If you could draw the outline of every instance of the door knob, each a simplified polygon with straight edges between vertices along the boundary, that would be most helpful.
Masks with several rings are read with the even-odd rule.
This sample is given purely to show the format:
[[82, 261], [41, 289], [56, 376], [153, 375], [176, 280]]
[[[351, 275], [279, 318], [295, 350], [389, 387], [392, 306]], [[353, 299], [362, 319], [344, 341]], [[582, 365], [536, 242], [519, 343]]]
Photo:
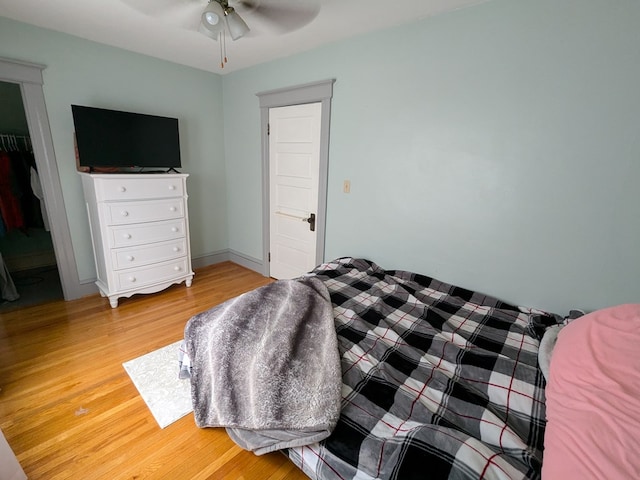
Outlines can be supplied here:
[[310, 231], [315, 231], [315, 229], [316, 215], [313, 213], [311, 213], [309, 217], [305, 219], [302, 220], [305, 221], [310, 224]]

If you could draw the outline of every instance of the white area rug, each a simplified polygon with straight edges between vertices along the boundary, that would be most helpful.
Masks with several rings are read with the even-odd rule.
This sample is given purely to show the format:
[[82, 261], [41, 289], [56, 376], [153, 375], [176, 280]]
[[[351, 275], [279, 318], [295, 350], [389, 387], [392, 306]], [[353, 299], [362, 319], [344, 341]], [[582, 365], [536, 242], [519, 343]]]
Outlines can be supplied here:
[[161, 428], [164, 428], [192, 411], [190, 383], [189, 379], [182, 380], [178, 378], [179, 370], [179, 349], [181, 341], [172, 344], [122, 364]]

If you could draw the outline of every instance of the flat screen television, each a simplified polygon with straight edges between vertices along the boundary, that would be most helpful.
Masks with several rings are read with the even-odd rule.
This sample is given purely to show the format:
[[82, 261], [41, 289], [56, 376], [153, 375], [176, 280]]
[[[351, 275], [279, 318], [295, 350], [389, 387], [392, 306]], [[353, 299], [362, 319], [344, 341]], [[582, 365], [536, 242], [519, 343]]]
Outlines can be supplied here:
[[145, 169], [162, 169], [171, 170], [181, 167], [180, 144], [177, 118], [173, 118], [84, 106], [71, 105], [74, 124], [79, 166], [98, 171], [105, 168], [109, 168], [124, 171], [145, 171]]

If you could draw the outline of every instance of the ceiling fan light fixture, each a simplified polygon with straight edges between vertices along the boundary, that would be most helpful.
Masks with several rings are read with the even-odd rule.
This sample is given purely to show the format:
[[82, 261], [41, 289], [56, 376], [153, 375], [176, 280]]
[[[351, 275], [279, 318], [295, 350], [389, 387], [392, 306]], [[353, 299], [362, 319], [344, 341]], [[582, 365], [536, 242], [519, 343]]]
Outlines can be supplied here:
[[204, 16], [205, 22], [210, 25], [216, 25], [220, 22], [220, 18], [216, 13], [212, 12], [206, 12]]
[[222, 69], [227, 62], [226, 47], [226, 33], [228, 33], [233, 40], [237, 40], [249, 32], [249, 28], [241, 17], [235, 12], [234, 8], [228, 5], [228, 0], [209, 0], [208, 4], [201, 14], [201, 20], [198, 27], [198, 31], [219, 42], [220, 50], [220, 66]]
[[205, 26], [205, 22], [200, 22], [200, 23], [197, 29], [198, 32], [214, 40], [218, 41], [218, 36], [219, 38], [220, 33], [215, 33], [210, 30]]
[[213, 36], [217, 36], [220, 32], [224, 31], [224, 23], [220, 21], [224, 14], [224, 12], [220, 4], [215, 0], [210, 2], [201, 14], [201, 27], [205, 29], [209, 34], [213, 34]]
[[225, 20], [226, 25], [232, 40], [236, 40], [240, 38], [249, 32], [249, 28], [242, 18], [235, 11], [232, 7], [228, 7], [228, 8], [224, 10]]

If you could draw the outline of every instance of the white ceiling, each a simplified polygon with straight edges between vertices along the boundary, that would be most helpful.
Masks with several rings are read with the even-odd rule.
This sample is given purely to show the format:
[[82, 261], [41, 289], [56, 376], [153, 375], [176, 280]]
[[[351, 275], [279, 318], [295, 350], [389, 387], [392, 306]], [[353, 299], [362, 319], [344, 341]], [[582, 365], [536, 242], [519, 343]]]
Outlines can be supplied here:
[[[218, 42], [198, 32], [197, 28], [201, 12], [207, 4], [207, 0], [0, 0], [0, 16], [74, 35], [79, 37], [204, 70], [222, 74], [297, 53], [352, 36], [415, 21], [422, 18], [480, 3], [487, 0], [287, 0], [259, 0], [261, 8], [294, 6], [319, 7], [317, 15], [303, 27], [285, 33], [277, 32], [253, 13], [232, 0], [228, 3], [236, 8], [251, 29], [250, 34], [236, 41], [227, 40], [227, 55], [229, 60], [224, 69], [220, 69], [220, 54]], [[149, 14], [152, 5], [160, 9]]]

